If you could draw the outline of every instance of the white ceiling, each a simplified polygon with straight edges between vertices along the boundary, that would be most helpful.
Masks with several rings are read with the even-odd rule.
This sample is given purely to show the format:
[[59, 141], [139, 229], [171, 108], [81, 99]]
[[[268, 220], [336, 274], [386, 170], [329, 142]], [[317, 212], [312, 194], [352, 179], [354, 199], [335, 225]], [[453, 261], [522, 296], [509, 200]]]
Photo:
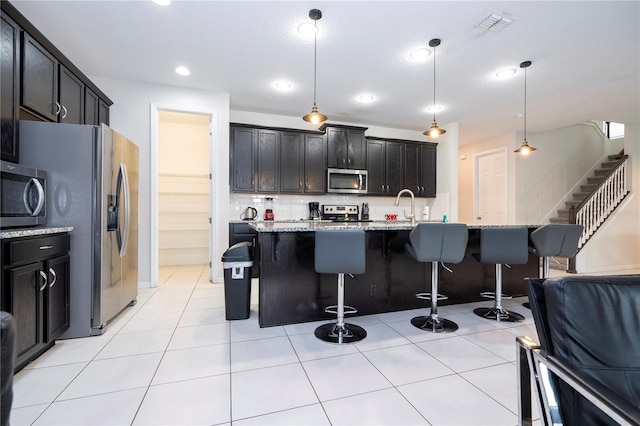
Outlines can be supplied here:
[[[428, 129], [433, 116], [423, 110], [433, 102], [433, 55], [426, 63], [409, 62], [406, 55], [413, 47], [426, 46], [431, 38], [443, 39], [437, 50], [437, 102], [446, 108], [436, 116], [439, 124], [459, 122], [461, 144], [523, 129], [524, 79], [521, 69], [513, 79], [498, 81], [494, 73], [503, 67], [516, 67], [525, 59], [534, 62], [527, 72], [527, 132], [535, 133], [593, 119], [636, 123], [640, 115], [640, 1], [513, 1], [509, 2], [469, 1], [175, 1], [167, 8], [145, 1], [15, 1], [10, 2], [87, 75], [149, 82], [230, 93], [231, 109], [297, 116], [308, 114], [313, 102], [313, 39], [305, 40], [296, 31], [297, 24], [308, 20], [309, 9], [318, 8], [323, 11], [318, 38], [318, 107], [331, 121], [419, 130]], [[500, 33], [477, 26], [492, 13], [511, 19], [513, 23]], [[276, 79], [288, 79], [295, 88], [286, 94], [270, 88]], [[354, 97], [365, 92], [375, 95], [375, 103], [359, 105]], [[181, 63], [192, 71], [189, 77], [178, 76], [173, 69]]]

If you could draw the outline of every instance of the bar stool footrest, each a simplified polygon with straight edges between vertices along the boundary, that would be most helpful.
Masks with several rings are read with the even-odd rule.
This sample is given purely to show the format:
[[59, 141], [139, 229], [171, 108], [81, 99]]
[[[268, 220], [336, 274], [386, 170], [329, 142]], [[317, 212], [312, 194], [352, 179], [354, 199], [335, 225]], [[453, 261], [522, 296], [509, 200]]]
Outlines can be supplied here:
[[[345, 315], [350, 314], [354, 314], [358, 312], [359, 311], [355, 308], [350, 306], [345, 305], [344, 308], [344, 313]], [[326, 307], [324, 310], [325, 313], [337, 314], [337, 305], [333, 305]]]
[[[426, 300], [432, 300], [431, 298], [431, 294], [430, 292], [426, 292], [424, 293], [417, 293], [416, 296], [417, 299]], [[448, 296], [441, 294], [437, 294], [437, 296], [436, 300], [440, 301], [443, 300], [447, 300]]]
[[[495, 299], [497, 297], [496, 296], [495, 292], [490, 291], [488, 292], [484, 292], [480, 293], [481, 297], [483, 297], [491, 299]], [[512, 299], [513, 297], [512, 295], [502, 294], [501, 297], [503, 299]]]
[[431, 315], [429, 316], [418, 316], [411, 319], [412, 325], [422, 330], [431, 332], [436, 333], [449, 333], [454, 332], [458, 329], [458, 325], [454, 322], [450, 320], [436, 316]]
[[342, 326], [339, 326], [335, 323], [331, 323], [327, 324], [323, 324], [315, 329], [314, 333], [317, 338], [326, 342], [339, 344], [356, 342], [364, 339], [367, 334], [363, 328], [354, 324], [346, 323]]
[[493, 308], [478, 308], [474, 309], [474, 313], [479, 316], [488, 319], [498, 321], [515, 322], [519, 322], [525, 319], [522, 315], [515, 312], [509, 311], [503, 308], [491, 307]]

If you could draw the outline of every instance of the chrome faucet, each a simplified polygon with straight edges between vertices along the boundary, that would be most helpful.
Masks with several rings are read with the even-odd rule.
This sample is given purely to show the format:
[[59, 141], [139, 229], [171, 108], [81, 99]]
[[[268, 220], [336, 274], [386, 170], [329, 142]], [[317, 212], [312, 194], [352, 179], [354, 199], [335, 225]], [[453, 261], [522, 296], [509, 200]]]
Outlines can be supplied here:
[[411, 196], [411, 208], [410, 215], [405, 215], [405, 219], [410, 219], [410, 222], [411, 226], [415, 226], [415, 199], [414, 194], [411, 190], [407, 189], [402, 189], [397, 195], [394, 205], [397, 206], [399, 205], [399, 201], [402, 194], [407, 193]]

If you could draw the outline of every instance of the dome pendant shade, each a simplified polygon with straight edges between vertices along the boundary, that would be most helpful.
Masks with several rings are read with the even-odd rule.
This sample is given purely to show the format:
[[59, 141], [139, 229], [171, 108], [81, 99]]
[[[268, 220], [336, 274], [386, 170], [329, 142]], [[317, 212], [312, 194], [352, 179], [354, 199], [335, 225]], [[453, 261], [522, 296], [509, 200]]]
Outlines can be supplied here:
[[522, 142], [522, 145], [517, 149], [513, 151], [522, 155], [527, 155], [531, 152], [537, 150], [537, 148], [528, 145], [528, 143], [526, 139]]
[[303, 120], [309, 122], [313, 124], [317, 124], [326, 121], [328, 117], [318, 112], [318, 108], [315, 104], [312, 108], [311, 113], [307, 114], [308, 115], [303, 116]]
[[423, 133], [424, 135], [432, 137], [436, 137], [446, 133], [446, 130], [439, 128], [437, 123], [434, 119], [430, 128], [424, 132]]
[[524, 68], [524, 131], [524, 139], [521, 146], [517, 149], [513, 151], [522, 155], [527, 155], [531, 152], [537, 150], [537, 148], [530, 146], [527, 141], [527, 118], [526, 101], [527, 97], [526, 82], [526, 69], [531, 65], [531, 61], [525, 61], [520, 64], [520, 68]]
[[322, 18], [322, 12], [317, 9], [313, 9], [309, 11], [309, 16], [314, 22], [315, 29], [314, 34], [314, 90], [313, 105], [311, 113], [307, 114], [303, 116], [303, 120], [309, 122], [313, 124], [317, 124], [326, 121], [328, 117], [318, 112], [318, 109], [316, 105], [316, 92], [317, 70], [317, 21]]
[[440, 45], [441, 39], [435, 38], [429, 41], [429, 46], [433, 48], [433, 100], [433, 121], [431, 127], [422, 134], [434, 138], [446, 133], [446, 130], [439, 128], [436, 120], [436, 116], [435, 112], [437, 108], [436, 107], [436, 47]]

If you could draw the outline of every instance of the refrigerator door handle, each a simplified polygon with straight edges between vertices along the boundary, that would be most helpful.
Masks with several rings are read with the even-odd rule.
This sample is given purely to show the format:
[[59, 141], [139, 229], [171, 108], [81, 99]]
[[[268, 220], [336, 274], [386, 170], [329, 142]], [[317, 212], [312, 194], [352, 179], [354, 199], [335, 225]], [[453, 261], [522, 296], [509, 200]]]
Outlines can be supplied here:
[[125, 164], [121, 162], [119, 172], [121, 173], [124, 189], [124, 196], [125, 218], [124, 228], [122, 234], [122, 242], [119, 253], [120, 257], [123, 257], [126, 251], [126, 250], [130, 228], [130, 218], [131, 214], [130, 209], [130, 191], [129, 184], [128, 175]]
[[[45, 198], [44, 189], [40, 181], [36, 178], [31, 178], [25, 187], [23, 193], [23, 198], [24, 206], [31, 216], [37, 216], [41, 211], [44, 206]], [[29, 195], [32, 185], [35, 186], [38, 193], [38, 201], [35, 209], [31, 210], [29, 200]]]

